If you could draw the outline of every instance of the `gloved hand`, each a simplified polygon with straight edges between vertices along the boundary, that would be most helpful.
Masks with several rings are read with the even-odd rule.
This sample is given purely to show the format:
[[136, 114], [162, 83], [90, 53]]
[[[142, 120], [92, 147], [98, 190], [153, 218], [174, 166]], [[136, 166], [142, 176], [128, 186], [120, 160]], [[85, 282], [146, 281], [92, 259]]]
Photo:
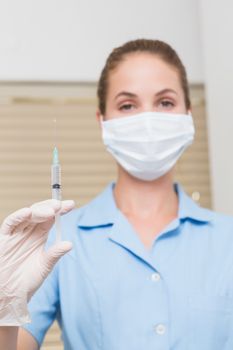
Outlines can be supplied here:
[[55, 213], [65, 214], [74, 208], [74, 201], [58, 201], [53, 199], [37, 203], [28, 208], [21, 209], [8, 216], [4, 221], [0, 229], [0, 326], [18, 326], [31, 321], [27, 309], [27, 303], [33, 294], [42, 283], [60, 257], [62, 256], [72, 248], [71, 242], [65, 241], [58, 242], [46, 251], [44, 249], [48, 233], [54, 222]]

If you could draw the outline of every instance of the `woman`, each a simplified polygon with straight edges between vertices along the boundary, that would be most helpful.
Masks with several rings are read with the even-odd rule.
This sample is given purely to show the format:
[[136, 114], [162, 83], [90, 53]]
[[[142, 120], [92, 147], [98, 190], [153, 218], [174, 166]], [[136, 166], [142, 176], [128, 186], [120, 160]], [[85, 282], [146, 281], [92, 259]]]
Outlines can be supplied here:
[[[73, 249], [62, 258], [30, 301], [29, 308], [32, 321], [19, 330], [17, 350], [38, 349], [47, 330], [56, 317], [60, 324], [65, 349], [139, 350], [162, 349], [197, 350], [233, 349], [233, 245], [232, 241], [233, 219], [199, 207], [184, 192], [180, 185], [173, 183], [174, 165], [183, 152], [193, 141], [194, 130], [185, 68], [174, 50], [166, 43], [155, 40], [138, 39], [115, 49], [108, 58], [99, 80], [98, 89], [99, 106], [96, 115], [101, 128], [104, 143], [117, 162], [118, 168], [117, 181], [109, 184], [102, 193], [85, 206], [64, 216], [68, 241], [73, 242]], [[48, 241], [53, 243], [55, 235], [52, 228]]]

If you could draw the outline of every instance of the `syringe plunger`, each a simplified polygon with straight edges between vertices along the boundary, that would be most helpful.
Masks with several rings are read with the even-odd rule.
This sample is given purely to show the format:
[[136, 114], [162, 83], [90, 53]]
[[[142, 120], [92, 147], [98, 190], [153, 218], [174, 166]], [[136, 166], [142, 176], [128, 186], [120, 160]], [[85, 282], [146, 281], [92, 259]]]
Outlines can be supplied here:
[[52, 198], [54, 199], [61, 200], [61, 168], [59, 164], [55, 164], [57, 165], [52, 165], [51, 169], [52, 179]]
[[52, 198], [54, 199], [61, 200], [61, 167], [59, 162], [58, 151], [56, 147], [55, 146], [53, 153], [53, 162], [51, 168], [51, 174], [52, 192]]

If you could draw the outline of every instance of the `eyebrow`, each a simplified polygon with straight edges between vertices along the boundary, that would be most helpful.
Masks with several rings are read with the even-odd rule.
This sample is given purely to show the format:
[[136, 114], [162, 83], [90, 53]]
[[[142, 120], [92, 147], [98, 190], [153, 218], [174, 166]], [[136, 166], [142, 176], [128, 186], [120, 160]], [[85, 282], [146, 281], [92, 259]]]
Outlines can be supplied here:
[[[116, 99], [120, 96], [135, 97], [137, 97], [137, 95], [133, 93], [125, 91], [123, 91], [119, 93], [115, 96], [115, 100]], [[175, 90], [166, 88], [167, 89], [164, 89], [156, 93], [155, 96], [159, 96], [164, 94], [167, 93], [172, 93], [177, 95], [177, 92]]]

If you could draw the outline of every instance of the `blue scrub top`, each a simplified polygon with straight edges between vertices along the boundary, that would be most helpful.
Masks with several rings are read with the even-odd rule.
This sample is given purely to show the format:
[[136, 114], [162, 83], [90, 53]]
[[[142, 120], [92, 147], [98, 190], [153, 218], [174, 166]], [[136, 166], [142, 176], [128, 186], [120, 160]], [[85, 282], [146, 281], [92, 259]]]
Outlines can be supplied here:
[[[65, 350], [220, 350], [233, 350], [233, 218], [200, 207], [188, 197], [178, 184], [174, 185], [179, 197], [179, 211], [178, 218], [171, 222], [155, 239], [151, 251], [147, 250], [138, 237], [129, 221], [116, 206], [112, 190], [116, 183], [112, 182], [99, 195], [86, 205], [63, 216], [63, 239], [73, 241], [74, 248], [58, 262], [52, 272], [30, 301], [29, 306], [32, 322], [24, 326], [35, 338], [40, 345], [47, 331], [56, 317], [60, 325]], [[55, 241], [54, 227], [50, 232], [48, 246]]]

